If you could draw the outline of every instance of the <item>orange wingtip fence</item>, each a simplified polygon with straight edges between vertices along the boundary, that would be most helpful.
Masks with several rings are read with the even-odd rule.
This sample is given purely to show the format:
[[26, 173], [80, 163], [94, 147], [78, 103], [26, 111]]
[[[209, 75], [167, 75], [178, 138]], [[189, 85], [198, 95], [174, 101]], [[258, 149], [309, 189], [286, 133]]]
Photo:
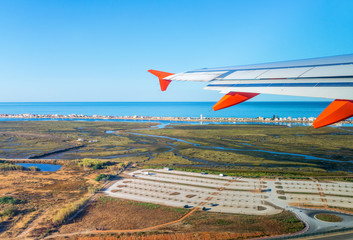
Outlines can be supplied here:
[[158, 77], [159, 79], [160, 86], [162, 91], [166, 91], [167, 88], [171, 81], [172, 80], [164, 80], [164, 78], [175, 74], [161, 71], [153, 70], [152, 69], [147, 71], [154, 75]]

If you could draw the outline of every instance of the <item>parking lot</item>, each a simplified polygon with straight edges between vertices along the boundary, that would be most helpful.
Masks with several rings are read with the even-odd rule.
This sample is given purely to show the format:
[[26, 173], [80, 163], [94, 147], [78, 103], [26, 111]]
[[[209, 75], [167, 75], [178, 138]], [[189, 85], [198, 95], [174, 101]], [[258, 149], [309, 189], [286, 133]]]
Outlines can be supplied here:
[[266, 188], [266, 186], [260, 179], [242, 179], [224, 176], [210, 175], [203, 175], [199, 173], [187, 173], [179, 171], [160, 170], [146, 170], [130, 173], [131, 178], [118, 181], [105, 192], [112, 196], [127, 199], [162, 204], [179, 207], [190, 207], [188, 208], [199, 207], [206, 211], [210, 211], [258, 215], [275, 214], [281, 211], [266, 203], [267, 196], [265, 192], [261, 192], [261, 188]]
[[[280, 180], [277, 184], [277, 190], [283, 190], [287, 202], [292, 204], [294, 203], [310, 205], [323, 206], [337, 207], [346, 208], [352, 208], [353, 204], [353, 183], [347, 182], [335, 182], [333, 181], [329, 182], [307, 181]], [[279, 185], [282, 188], [278, 188]]]
[[324, 207], [332, 207], [351, 208], [353, 205], [353, 183], [345, 182], [326, 182], [295, 180], [269, 180], [245, 178], [201, 173], [185, 172], [166, 169], [153, 169], [148, 170], [140, 170], [130, 173], [130, 177], [118, 181], [106, 190], [107, 194], [114, 197], [179, 207], [193, 208], [198, 207], [206, 211], [234, 213], [256, 215], [266, 215], [279, 213], [282, 210], [274, 206], [284, 208], [297, 204], [302, 206], [307, 205], [312, 205]]

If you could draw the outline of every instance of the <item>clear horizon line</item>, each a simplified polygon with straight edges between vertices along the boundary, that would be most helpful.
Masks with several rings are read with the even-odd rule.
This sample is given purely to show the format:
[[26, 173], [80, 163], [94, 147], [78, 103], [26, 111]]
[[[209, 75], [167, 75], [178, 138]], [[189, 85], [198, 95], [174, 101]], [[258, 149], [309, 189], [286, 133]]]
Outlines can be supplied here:
[[[26, 102], [20, 101], [0, 101], [0, 103], [215, 103], [218, 101], [24, 101]], [[254, 102], [258, 103], [265, 102], [263, 103], [274, 102], [331, 102], [330, 100], [324, 101], [310, 101], [304, 100], [306, 101], [249, 101], [244, 103], [254, 103]]]

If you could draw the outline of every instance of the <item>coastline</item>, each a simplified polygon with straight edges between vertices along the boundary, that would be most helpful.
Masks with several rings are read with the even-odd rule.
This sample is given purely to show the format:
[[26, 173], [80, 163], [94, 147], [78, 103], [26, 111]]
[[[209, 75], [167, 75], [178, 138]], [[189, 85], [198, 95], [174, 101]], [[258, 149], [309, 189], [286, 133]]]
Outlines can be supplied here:
[[[0, 114], [0, 120], [1, 121], [6, 121], [1, 119], [22, 120], [73, 120], [122, 120], [135, 121], [133, 120], [142, 121], [162, 121], [185, 122], [212, 122], [239, 123], [252, 123], [287, 124], [294, 123], [305, 124], [310, 126], [314, 122], [316, 118], [312, 117], [307, 118], [305, 117], [292, 118], [290, 117], [282, 117], [264, 118], [260, 116], [255, 118], [251, 118], [219, 117], [164, 117], [142, 116], [115, 116], [93, 115], [91, 116], [87, 115], [69, 114], [71, 115], [49, 114], [44, 115], [40, 114]], [[335, 124], [335, 126], [340, 126], [343, 124], [353, 124], [353, 119], [348, 119]]]

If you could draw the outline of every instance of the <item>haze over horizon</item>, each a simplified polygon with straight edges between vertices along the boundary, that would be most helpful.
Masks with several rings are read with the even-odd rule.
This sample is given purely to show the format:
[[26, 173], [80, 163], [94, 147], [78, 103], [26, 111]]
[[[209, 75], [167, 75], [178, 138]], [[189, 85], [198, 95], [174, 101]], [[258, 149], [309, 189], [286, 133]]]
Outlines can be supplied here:
[[[242, 1], [112, 1], [49, 1], [39, 0], [33, 1], [16, 0], [0, 2], [0, 78], [2, 82], [0, 102], [145, 102], [188, 102], [215, 102], [223, 96], [216, 91], [203, 90], [205, 83], [172, 82], [166, 93], [160, 91], [157, 79], [146, 71], [151, 68], [169, 72], [179, 72], [199, 68], [251, 64], [337, 55], [353, 53], [352, 47], [353, 37], [353, 2], [348, 0], [336, 1], [323, 0], [313, 1], [262, 1], [258, 0]], [[261, 94], [252, 101], [331, 101], [326, 99], [279, 96]]]

